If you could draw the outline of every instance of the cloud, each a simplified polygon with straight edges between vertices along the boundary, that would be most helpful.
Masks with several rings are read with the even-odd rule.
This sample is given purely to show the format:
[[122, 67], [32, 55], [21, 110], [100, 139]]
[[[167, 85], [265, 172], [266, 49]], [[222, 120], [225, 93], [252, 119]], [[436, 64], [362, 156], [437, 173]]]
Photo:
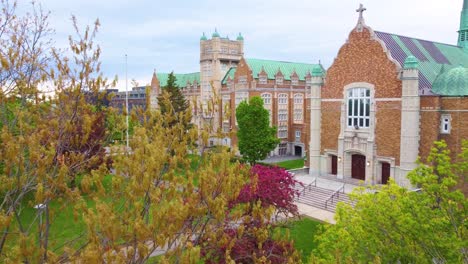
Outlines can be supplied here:
[[[102, 48], [103, 71], [110, 76], [118, 73], [120, 81], [124, 75], [124, 54], [128, 54], [128, 68], [129, 78], [135, 78], [142, 83], [149, 82], [154, 68], [160, 71], [192, 72], [199, 70], [199, 38], [204, 31], [209, 37], [216, 27], [222, 36], [228, 35], [233, 39], [241, 31], [245, 39], [245, 53], [247, 57], [274, 59], [315, 63], [320, 59], [325, 66], [329, 66], [356, 23], [358, 15], [354, 12], [360, 2], [345, 0], [318, 0], [310, 1], [292, 0], [288, 1], [280, 0], [240, 0], [233, 2], [214, 0], [191, 1], [187, 0], [164, 1], [158, 0], [86, 0], [76, 1], [48, 0], [43, 2], [44, 7], [52, 11], [51, 24], [57, 30], [57, 46], [66, 45], [65, 39], [72, 31], [70, 15], [75, 13], [81, 25], [92, 24], [98, 16], [102, 25], [97, 40]], [[462, 0], [451, 1], [429, 0], [395, 0], [391, 1], [368, 1], [364, 3], [367, 9], [364, 15], [367, 24], [377, 30], [453, 44], [456, 42], [460, 11], [462, 6]]]

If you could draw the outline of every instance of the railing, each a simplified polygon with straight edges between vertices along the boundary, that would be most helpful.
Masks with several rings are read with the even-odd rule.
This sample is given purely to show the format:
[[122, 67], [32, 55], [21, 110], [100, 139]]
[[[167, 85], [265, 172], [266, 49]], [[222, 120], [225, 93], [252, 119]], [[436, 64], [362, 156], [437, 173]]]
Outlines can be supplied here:
[[325, 202], [325, 208], [327, 208], [329, 201], [332, 204], [335, 197], [338, 198], [339, 198], [339, 194], [340, 192], [344, 193], [344, 189], [345, 185], [343, 182], [343, 185], [334, 192]]
[[309, 184], [305, 186], [301, 192], [301, 194], [305, 194], [306, 189], [309, 189], [307, 190], [311, 191], [311, 187], [313, 186], [316, 187], [317, 179], [318, 178], [314, 178], [312, 182]]

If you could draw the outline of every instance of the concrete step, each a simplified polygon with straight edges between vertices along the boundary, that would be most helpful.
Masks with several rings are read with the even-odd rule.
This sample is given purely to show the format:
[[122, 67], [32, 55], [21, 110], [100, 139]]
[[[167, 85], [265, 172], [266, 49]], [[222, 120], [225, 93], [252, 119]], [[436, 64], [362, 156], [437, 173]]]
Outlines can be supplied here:
[[[305, 188], [299, 185], [295, 185], [295, 189], [300, 192], [298, 197], [295, 198], [297, 202], [301, 203], [328, 211], [335, 212], [336, 208], [338, 202], [342, 202], [352, 204], [352, 203], [347, 194], [343, 193], [340, 193], [333, 198], [333, 201], [328, 199], [335, 193], [335, 191], [313, 186], [307, 187]], [[325, 201], [329, 200], [328, 202]]]

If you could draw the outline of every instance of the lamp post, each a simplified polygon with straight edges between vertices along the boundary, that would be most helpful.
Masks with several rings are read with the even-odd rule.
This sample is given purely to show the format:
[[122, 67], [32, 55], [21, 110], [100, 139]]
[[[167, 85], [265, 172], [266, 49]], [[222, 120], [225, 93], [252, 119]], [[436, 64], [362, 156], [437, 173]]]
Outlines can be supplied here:
[[42, 244], [42, 215], [43, 211], [46, 207], [48, 205], [44, 204], [41, 203], [34, 206], [35, 209], [38, 210], [39, 216], [39, 245], [41, 248]]

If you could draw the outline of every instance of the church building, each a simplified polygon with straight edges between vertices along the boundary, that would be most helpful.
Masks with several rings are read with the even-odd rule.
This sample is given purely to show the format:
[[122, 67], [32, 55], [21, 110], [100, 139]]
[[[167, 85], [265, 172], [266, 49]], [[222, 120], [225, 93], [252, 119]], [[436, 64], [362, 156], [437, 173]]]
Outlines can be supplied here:
[[417, 166], [416, 162], [419, 156], [423, 159], [427, 156], [434, 141], [444, 139], [448, 144], [454, 159], [460, 151], [462, 140], [468, 137], [468, 1], [464, 0], [459, 33], [458, 45], [451, 45], [374, 30], [365, 24], [363, 14], [366, 9], [361, 5], [357, 11], [359, 15], [357, 24], [350, 33], [347, 41], [340, 49], [333, 63], [325, 73], [318, 72], [312, 76], [310, 107], [310, 172], [311, 176], [334, 175], [339, 179], [352, 178], [362, 180], [369, 184], [385, 184], [391, 177], [401, 186], [410, 186], [406, 174]]

